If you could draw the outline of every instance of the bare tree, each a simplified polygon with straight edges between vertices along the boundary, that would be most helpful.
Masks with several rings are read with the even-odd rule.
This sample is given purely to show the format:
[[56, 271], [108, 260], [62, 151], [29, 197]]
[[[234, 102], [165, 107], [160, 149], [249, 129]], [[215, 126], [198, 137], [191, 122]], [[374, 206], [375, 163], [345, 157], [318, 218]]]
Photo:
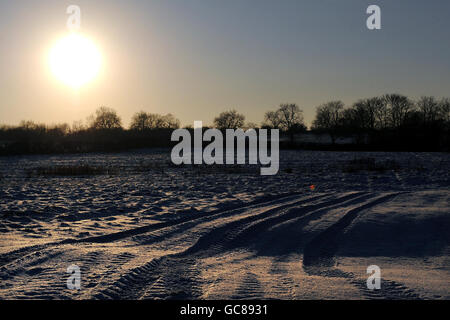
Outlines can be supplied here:
[[90, 127], [94, 129], [115, 129], [122, 128], [121, 119], [117, 114], [115, 110], [103, 106], [95, 111], [95, 116], [91, 116], [90, 120], [91, 124]]
[[73, 133], [81, 132], [82, 131], [86, 129], [85, 125], [84, 125], [82, 120], [76, 120], [78, 121], [74, 121], [71, 127], [70, 131]]
[[262, 125], [264, 127], [276, 129], [280, 129], [281, 124], [282, 122], [280, 112], [276, 111], [270, 111], [266, 112], [264, 117], [264, 121]]
[[35, 122], [27, 120], [22, 120], [19, 125], [20, 128], [27, 130], [37, 130], [40, 126], [40, 125], [35, 123]]
[[387, 105], [386, 100], [381, 97], [375, 97], [368, 99], [369, 109], [373, 110], [375, 114], [375, 128], [380, 129], [385, 129], [389, 127], [390, 119], [390, 113]]
[[326, 130], [330, 135], [333, 145], [335, 142], [337, 129], [342, 125], [343, 113], [344, 106], [343, 102], [339, 101], [332, 101], [319, 106], [316, 110], [316, 117], [313, 123], [312, 127], [315, 129], [319, 129]]
[[408, 114], [413, 108], [413, 103], [405, 96], [397, 94], [388, 94], [383, 96], [384, 101], [389, 109], [390, 119], [390, 123], [392, 127], [397, 128], [401, 126], [404, 122]]
[[143, 111], [136, 113], [133, 117], [130, 125], [130, 129], [135, 130], [142, 131], [150, 129], [160, 129], [162, 128], [167, 129], [175, 129], [180, 127], [180, 121], [173, 116], [172, 114], [168, 114], [163, 116], [158, 114], [148, 113]]
[[422, 96], [417, 102], [417, 106], [418, 108], [424, 124], [429, 124], [434, 122], [439, 119], [442, 113], [441, 110], [441, 104], [432, 96]]
[[289, 133], [291, 142], [293, 142], [295, 132], [305, 131], [306, 127], [304, 123], [303, 115], [303, 111], [295, 104], [288, 104], [281, 104], [276, 111], [269, 111], [265, 113], [264, 121], [262, 126], [268, 128], [279, 129], [288, 133]]
[[355, 110], [355, 114], [357, 115], [358, 124], [358, 128], [369, 129], [373, 130], [381, 120], [381, 127], [385, 121], [384, 116], [385, 112], [384, 108], [385, 104], [384, 104], [382, 99], [375, 97], [376, 98], [362, 99], [357, 101], [353, 106]]
[[150, 124], [149, 117], [147, 113], [143, 111], [142, 111], [133, 115], [130, 126], [130, 129], [139, 131], [143, 131], [150, 128]]
[[220, 129], [233, 129], [242, 128], [244, 125], [245, 120], [245, 116], [243, 114], [239, 114], [236, 110], [229, 110], [231, 111], [227, 111], [220, 113], [220, 115], [214, 119], [214, 123], [217, 128]]
[[450, 123], [450, 99], [448, 98], [444, 98], [439, 102], [440, 106], [441, 113], [441, 117], [446, 123]]
[[293, 132], [299, 130], [303, 130], [307, 128], [304, 123], [303, 112], [298, 105], [294, 104], [281, 104], [279, 108], [276, 112], [279, 113], [280, 121], [280, 129], [281, 129], [287, 132]]
[[171, 114], [170, 113], [166, 115], [161, 117], [161, 127], [163, 128], [172, 129], [176, 129], [180, 127], [180, 121]]
[[153, 129], [158, 128], [162, 128], [164, 125], [161, 115], [153, 113], [147, 113], [148, 123], [148, 128]]
[[358, 124], [356, 110], [353, 108], [347, 108], [342, 111], [342, 124], [343, 128], [349, 129], [351, 130], [358, 127]]

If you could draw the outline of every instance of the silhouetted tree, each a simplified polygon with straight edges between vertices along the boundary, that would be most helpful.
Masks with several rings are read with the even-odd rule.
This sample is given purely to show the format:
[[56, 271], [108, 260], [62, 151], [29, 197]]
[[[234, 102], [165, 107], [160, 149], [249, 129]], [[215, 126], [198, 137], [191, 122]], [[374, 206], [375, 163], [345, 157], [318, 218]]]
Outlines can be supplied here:
[[151, 129], [161, 128], [163, 125], [163, 120], [161, 119], [162, 117], [161, 115], [153, 113], [148, 113], [146, 114], [147, 120], [146, 124], [147, 124], [146, 128]]
[[61, 123], [63, 124], [59, 124], [48, 126], [46, 129], [48, 134], [55, 136], [64, 136], [70, 133], [70, 126], [66, 123]]
[[244, 125], [245, 120], [245, 116], [243, 114], [239, 114], [236, 110], [229, 110], [231, 111], [227, 111], [220, 113], [220, 115], [214, 119], [214, 125], [219, 129], [233, 129], [242, 128]]
[[148, 116], [146, 112], [141, 111], [133, 115], [130, 126], [130, 129], [134, 130], [143, 131], [149, 128], [150, 127], [149, 125]]
[[82, 120], [77, 120], [79, 121], [74, 121], [71, 127], [70, 132], [73, 133], [77, 133], [82, 131], [86, 129], [85, 125], [84, 125]]
[[180, 121], [173, 116], [173, 115], [169, 113], [170, 114], [165, 115], [161, 117], [161, 122], [160, 124], [161, 128], [172, 129], [176, 129], [180, 127]]
[[375, 128], [380, 129], [385, 129], [389, 128], [390, 124], [390, 112], [388, 108], [386, 100], [381, 97], [374, 97], [367, 100], [369, 100], [368, 102], [370, 106], [369, 108], [374, 110], [375, 114]]
[[355, 122], [356, 127], [363, 130], [372, 129], [375, 127], [375, 110], [372, 103], [371, 103], [370, 99], [362, 99], [357, 101], [357, 102], [353, 104], [352, 109], [354, 110], [353, 114]]
[[332, 101], [319, 106], [316, 110], [316, 117], [313, 123], [312, 128], [314, 129], [323, 130], [328, 132], [332, 140], [333, 145], [335, 143], [336, 135], [338, 129], [342, 124], [344, 104], [340, 101]]
[[136, 113], [133, 117], [130, 125], [130, 129], [140, 131], [151, 129], [175, 129], [180, 127], [180, 121], [173, 116], [172, 114], [168, 114], [164, 116], [157, 114], [147, 113], [143, 111]]
[[22, 120], [19, 125], [19, 129], [20, 128], [27, 131], [45, 131], [46, 128], [44, 124], [38, 124], [32, 121], [28, 121]]
[[390, 123], [391, 127], [396, 128], [402, 126], [408, 114], [413, 108], [413, 103], [405, 96], [397, 94], [388, 94], [383, 96], [383, 98], [389, 111], [390, 119]]
[[422, 117], [423, 124], [428, 125], [426, 124], [431, 124], [441, 119], [442, 113], [442, 105], [432, 96], [422, 96], [417, 102], [417, 106], [420, 113]]
[[304, 123], [303, 112], [298, 105], [294, 104], [281, 104], [279, 108], [275, 111], [269, 111], [265, 113], [264, 121], [262, 127], [266, 128], [270, 128], [279, 129], [285, 132], [289, 133], [291, 144], [294, 140], [294, 134], [298, 132], [306, 131], [306, 127]]
[[441, 116], [444, 122], [448, 125], [450, 124], [450, 99], [448, 98], [444, 98], [438, 103], [440, 104]]
[[90, 127], [93, 129], [115, 129], [122, 128], [121, 119], [117, 114], [115, 110], [103, 106], [96, 110], [95, 115], [90, 118], [91, 123]]
[[269, 111], [265, 113], [264, 120], [262, 127], [266, 128], [279, 129], [280, 129], [281, 124], [282, 120], [281, 121], [281, 116], [280, 112], [276, 111]]
[[357, 128], [359, 129], [358, 123], [358, 119], [356, 110], [352, 107], [353, 108], [348, 108], [343, 110], [342, 113], [342, 118], [341, 122], [342, 124], [342, 128], [349, 132], [353, 131]]
[[359, 120], [358, 127], [364, 129], [374, 130], [377, 128], [387, 128], [389, 121], [389, 111], [386, 103], [384, 99], [377, 97], [371, 98], [358, 100], [353, 106], [355, 110], [358, 120]]
[[279, 114], [281, 122], [279, 128], [287, 132], [292, 132], [292, 133], [304, 130], [306, 130], [306, 127], [304, 123], [303, 112], [298, 105], [294, 104], [281, 104], [277, 112]]
[[[430, 96], [425, 96], [414, 102], [402, 95], [393, 94], [372, 98], [359, 100], [349, 108], [344, 109], [341, 101], [333, 101], [318, 107], [312, 129], [327, 130], [332, 136], [333, 144], [338, 134], [349, 134], [356, 138], [359, 145], [368, 143], [369, 148], [386, 148], [392, 150], [419, 150], [450, 151], [450, 98], [444, 98], [440, 100]], [[121, 120], [114, 110], [101, 106], [90, 118], [86, 126], [80, 121], [74, 123], [71, 128], [66, 124], [48, 125], [36, 123], [32, 121], [23, 121], [17, 126], [0, 125], [0, 155], [46, 153], [85, 152], [109, 150], [125, 150], [130, 148], [170, 146], [170, 130], [158, 130], [145, 134], [133, 132], [149, 129], [179, 128], [180, 122], [172, 114], [163, 115], [141, 112], [134, 115], [129, 130], [88, 130], [92, 129], [108, 129], [121, 128]], [[302, 112], [296, 104], [282, 104], [278, 109], [265, 114], [263, 126], [269, 128], [277, 128], [290, 134], [292, 143], [294, 132], [305, 130]], [[256, 124], [250, 123], [244, 124], [245, 117], [234, 109], [220, 114], [215, 120], [215, 125], [221, 129], [234, 128], [257, 128]]]

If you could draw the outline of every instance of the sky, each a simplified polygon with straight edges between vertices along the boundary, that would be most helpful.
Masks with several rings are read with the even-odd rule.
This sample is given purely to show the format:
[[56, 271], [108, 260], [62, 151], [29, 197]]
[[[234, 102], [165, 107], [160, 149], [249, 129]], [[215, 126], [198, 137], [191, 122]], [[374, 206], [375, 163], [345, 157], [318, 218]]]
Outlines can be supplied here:
[[[297, 103], [303, 110], [308, 125], [313, 121], [316, 106], [331, 100], [341, 100], [349, 106], [358, 99], [389, 93], [400, 93], [415, 98], [425, 95], [450, 96], [450, 0], [421, 1], [413, 0], [380, 1], [352, 0], [150, 0], [146, 1], [104, 0], [86, 1], [38, 0], [0, 1], [0, 124], [18, 124], [22, 119], [51, 124], [84, 120], [101, 105], [115, 109], [127, 126], [134, 112], [173, 113], [185, 125], [192, 125], [195, 119], [209, 124], [221, 111], [235, 109], [244, 114], [249, 122], [261, 123], [266, 111], [276, 109], [280, 103]], [[103, 61], [99, 74], [93, 81], [76, 90], [66, 86], [53, 76], [48, 67], [48, 53], [54, 42], [68, 34], [66, 8], [73, 3], [81, 8], [81, 33], [91, 39], [100, 50]], [[366, 26], [366, 9], [371, 3], [381, 7], [381, 30], [368, 30]]]

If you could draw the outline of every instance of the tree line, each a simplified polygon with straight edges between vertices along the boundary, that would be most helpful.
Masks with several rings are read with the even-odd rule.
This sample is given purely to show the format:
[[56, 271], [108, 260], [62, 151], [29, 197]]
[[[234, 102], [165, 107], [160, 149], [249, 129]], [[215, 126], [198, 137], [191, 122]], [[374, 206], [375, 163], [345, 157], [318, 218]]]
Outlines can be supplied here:
[[412, 101], [408, 97], [397, 94], [388, 94], [383, 96], [359, 100], [350, 107], [346, 109], [342, 101], [331, 101], [317, 107], [315, 120], [313, 121], [312, 130], [324, 131], [329, 133], [334, 143], [337, 134], [350, 133], [360, 134], [362, 132], [369, 133], [395, 131], [404, 131], [410, 129], [415, 129], [418, 131], [425, 131], [432, 128], [443, 131], [448, 130], [450, 119], [450, 99], [446, 98], [439, 100], [431, 96], [423, 96], [417, 101]]
[[[424, 96], [415, 101], [399, 94], [386, 94], [386, 95], [358, 100], [347, 108], [342, 101], [330, 101], [316, 107], [316, 114], [310, 129], [313, 133], [330, 135], [331, 147], [335, 145], [337, 138], [341, 136], [350, 136], [356, 138], [356, 144], [364, 149], [380, 149], [407, 150], [411, 149], [426, 150], [449, 150], [450, 106], [450, 98], [437, 99], [431, 96]], [[180, 121], [172, 114], [163, 115], [141, 111], [134, 114], [128, 129], [124, 128], [122, 120], [115, 110], [104, 106], [97, 109], [94, 114], [88, 117], [86, 122], [78, 121], [71, 126], [67, 124], [51, 125], [37, 124], [31, 121], [23, 121], [17, 126], [0, 126], [0, 154], [72, 152], [111, 151], [143, 147], [160, 147], [169, 146], [171, 132], [181, 126]], [[296, 103], [286, 103], [265, 113], [263, 122], [259, 125], [245, 121], [246, 117], [234, 109], [222, 112], [214, 118], [213, 127], [220, 129], [255, 128], [279, 129], [288, 139], [290, 147], [313, 147], [296, 138], [296, 134], [308, 132], [304, 120], [303, 111]]]

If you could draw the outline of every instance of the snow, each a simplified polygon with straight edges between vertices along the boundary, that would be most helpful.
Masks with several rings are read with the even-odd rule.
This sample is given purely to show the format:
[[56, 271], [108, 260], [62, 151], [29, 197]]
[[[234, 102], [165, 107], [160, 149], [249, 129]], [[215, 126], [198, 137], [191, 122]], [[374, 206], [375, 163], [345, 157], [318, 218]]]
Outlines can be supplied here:
[[[253, 298], [302, 299], [449, 299], [450, 265], [449, 261], [450, 227], [450, 156], [441, 153], [280, 151], [280, 173], [275, 176], [260, 176], [258, 165], [218, 166], [175, 166], [170, 163], [170, 150], [157, 150], [138, 150], [129, 153], [6, 157], [0, 159], [0, 298], [35, 299], [171, 299], [249, 299]], [[87, 176], [45, 176], [33, 174], [32, 168], [81, 164], [111, 168], [111, 174]], [[370, 264], [381, 267], [382, 290], [368, 291], [366, 269]], [[70, 290], [66, 288], [67, 267], [74, 264], [81, 268], [81, 290]], [[370, 159], [381, 164], [395, 163], [381, 170], [349, 169], [355, 159]]]

